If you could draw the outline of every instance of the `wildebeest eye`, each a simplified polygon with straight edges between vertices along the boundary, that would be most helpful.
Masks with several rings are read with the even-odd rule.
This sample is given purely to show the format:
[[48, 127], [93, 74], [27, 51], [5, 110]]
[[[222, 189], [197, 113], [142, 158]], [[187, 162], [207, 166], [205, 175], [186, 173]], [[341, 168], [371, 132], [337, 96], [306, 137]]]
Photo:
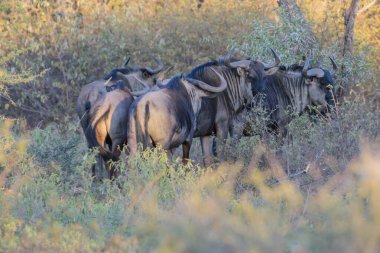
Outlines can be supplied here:
[[143, 78], [146, 79], [150, 77], [151, 76], [147, 71], [143, 71], [142, 74]]
[[110, 85], [112, 86], [106, 86], [106, 91], [109, 92], [114, 90], [115, 89], [115, 85]]

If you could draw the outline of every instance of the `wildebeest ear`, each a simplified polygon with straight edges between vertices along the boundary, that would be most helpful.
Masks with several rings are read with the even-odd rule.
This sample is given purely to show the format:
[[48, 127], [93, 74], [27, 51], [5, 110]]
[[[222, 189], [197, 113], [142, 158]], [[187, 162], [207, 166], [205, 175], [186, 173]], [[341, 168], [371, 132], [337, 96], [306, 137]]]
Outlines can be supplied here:
[[175, 67], [171, 66], [169, 67], [163, 71], [158, 74], [157, 79], [163, 80], [166, 79], [168, 72], [170, 71]]
[[240, 67], [238, 67], [237, 70], [238, 75], [242, 77], [245, 77], [247, 73], [248, 72], [244, 71], [246, 70]]
[[279, 67], [274, 67], [272, 68], [271, 68], [267, 70], [265, 70], [265, 75], [267, 76], [275, 74], [279, 69]]

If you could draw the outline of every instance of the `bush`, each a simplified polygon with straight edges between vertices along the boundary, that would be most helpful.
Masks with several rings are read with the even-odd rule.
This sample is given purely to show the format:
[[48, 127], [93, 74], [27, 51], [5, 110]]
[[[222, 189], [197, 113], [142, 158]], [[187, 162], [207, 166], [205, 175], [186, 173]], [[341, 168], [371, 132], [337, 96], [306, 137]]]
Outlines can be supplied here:
[[[339, 107], [339, 117], [336, 124], [319, 120], [314, 122], [307, 117], [295, 118], [288, 128], [293, 137], [291, 142], [279, 143], [274, 135], [268, 147], [263, 147], [259, 137], [243, 138], [237, 145], [237, 162], [223, 162], [214, 171], [205, 170], [191, 163], [184, 167], [179, 159], [171, 161], [158, 149], [143, 151], [126, 163], [122, 161], [115, 164], [122, 173], [115, 181], [91, 182], [89, 166], [94, 162], [94, 152], [83, 155], [85, 151], [83, 140], [79, 136], [58, 126], [51, 126], [44, 130], [38, 129], [22, 139], [12, 138], [11, 124], [2, 122], [1, 132], [10, 137], [1, 139], [2, 154], [0, 160], [3, 170], [0, 175], [3, 189], [0, 193], [0, 215], [1, 251], [10, 252], [32, 251], [79, 252], [105, 251], [110, 252], [128, 251], [137, 252], [157, 251], [182, 252], [279, 251], [290, 251], [303, 250], [313, 252], [359, 252], [367, 246], [372, 253], [379, 245], [376, 215], [379, 211], [376, 202], [379, 192], [376, 173], [379, 162], [376, 156], [379, 146], [359, 142], [362, 135], [376, 143], [380, 133], [378, 110], [369, 111], [359, 100]], [[24, 139], [31, 140], [26, 149]], [[327, 169], [333, 172], [326, 176]], [[365, 239], [371, 242], [364, 246]]]

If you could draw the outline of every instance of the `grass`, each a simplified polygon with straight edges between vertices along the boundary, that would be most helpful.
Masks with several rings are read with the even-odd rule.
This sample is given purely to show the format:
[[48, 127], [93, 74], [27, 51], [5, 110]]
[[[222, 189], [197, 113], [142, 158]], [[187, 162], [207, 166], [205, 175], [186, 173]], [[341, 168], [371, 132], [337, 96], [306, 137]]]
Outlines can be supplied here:
[[280, 144], [274, 135], [272, 143], [265, 147], [257, 136], [240, 139], [233, 156], [226, 153], [226, 161], [219, 162], [215, 169], [205, 169], [194, 163], [184, 166], [179, 159], [169, 162], [166, 156], [158, 149], [144, 151], [126, 163], [117, 164], [122, 173], [115, 183], [105, 179], [102, 183], [92, 181], [89, 168], [95, 160], [93, 152], [87, 152], [83, 138], [74, 126], [64, 128], [52, 125], [44, 130], [36, 129], [20, 138], [11, 131], [16, 127], [11, 121], [2, 119], [1, 128], [2, 133], [0, 159], [1, 168], [0, 217], [0, 252], [91, 252], [95, 251], [118, 252], [343, 252], [378, 252], [380, 245], [379, 213], [380, 209], [377, 199], [380, 195], [379, 176], [379, 110], [363, 112], [369, 108], [358, 102], [340, 106], [340, 117], [336, 122], [312, 121], [307, 117], [296, 118], [288, 128], [294, 133], [292, 142]]

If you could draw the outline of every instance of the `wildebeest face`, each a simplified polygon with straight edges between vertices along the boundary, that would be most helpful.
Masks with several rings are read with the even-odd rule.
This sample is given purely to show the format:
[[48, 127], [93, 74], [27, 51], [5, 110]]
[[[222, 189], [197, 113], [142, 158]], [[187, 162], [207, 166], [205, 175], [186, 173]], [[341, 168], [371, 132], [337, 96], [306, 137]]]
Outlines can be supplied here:
[[155, 75], [163, 70], [163, 63], [158, 59], [154, 58], [157, 64], [157, 68], [153, 69], [149, 67], [135, 67], [125, 66], [124, 68], [114, 69], [104, 77], [105, 80], [114, 81], [123, 80], [126, 86], [133, 91], [141, 90], [142, 86], [146, 88], [149, 87], [153, 87], [155, 84]]
[[324, 89], [322, 85], [321, 86], [320, 78], [314, 77], [310, 77], [312, 78], [307, 78], [306, 77], [305, 82], [308, 86], [308, 93], [310, 100], [313, 105], [317, 106], [319, 111], [324, 111], [327, 107], [328, 104], [326, 98], [326, 94]]
[[141, 89], [142, 84], [141, 83], [142, 80], [146, 85], [150, 87], [154, 86], [155, 83], [154, 76], [155, 75], [151, 74], [144, 70], [137, 70], [139, 71], [134, 71], [129, 73], [129, 74], [124, 75], [122, 79], [123, 79], [127, 82], [127, 86], [131, 87], [132, 90], [137, 90]]
[[[306, 84], [308, 84], [309, 94], [312, 103], [316, 105], [322, 105], [319, 111], [325, 112], [327, 108], [330, 112], [330, 109], [335, 107], [335, 87], [332, 75], [329, 71], [321, 68], [309, 68], [309, 58], [306, 58], [305, 64], [302, 71], [302, 75], [304, 76]], [[336, 64], [330, 56], [330, 60], [332, 61], [334, 72], [337, 68]]]
[[273, 54], [275, 61], [274, 63], [270, 64], [265, 63], [260, 61], [254, 61], [249, 59], [232, 62], [230, 60], [231, 56], [235, 49], [233, 48], [227, 55], [224, 59], [224, 64], [228, 67], [232, 68], [236, 68], [240, 76], [245, 77], [251, 87], [248, 93], [253, 93], [250, 95], [254, 96], [260, 93], [265, 93], [266, 86], [264, 78], [269, 75], [274, 74], [278, 70], [278, 66], [280, 62], [280, 60], [278, 56], [272, 48], [271, 51]]
[[329, 106], [329, 111], [331, 108], [335, 108], [335, 104], [336, 88], [332, 75], [328, 70], [323, 69], [324, 73], [325, 73], [323, 78], [320, 79], [321, 86], [323, 89], [326, 95], [326, 100]]
[[[105, 87], [114, 85], [115, 81], [119, 81], [122, 80], [128, 88], [129, 88], [134, 91], [141, 90], [142, 86], [147, 86], [151, 87], [155, 85], [154, 75], [141, 68], [133, 68], [129, 67], [127, 68], [117, 69], [113, 69], [110, 73], [105, 76], [104, 79], [109, 80], [111, 81], [107, 82], [106, 81]], [[143, 81], [144, 85], [142, 83]]]
[[254, 96], [260, 93], [264, 94], [266, 90], [265, 76], [266, 77], [275, 74], [279, 68], [276, 66], [266, 69], [263, 63], [262, 63], [258, 61], [251, 61], [250, 66], [249, 64], [249, 69], [247, 69], [247, 79], [250, 84], [251, 92], [253, 96]]

